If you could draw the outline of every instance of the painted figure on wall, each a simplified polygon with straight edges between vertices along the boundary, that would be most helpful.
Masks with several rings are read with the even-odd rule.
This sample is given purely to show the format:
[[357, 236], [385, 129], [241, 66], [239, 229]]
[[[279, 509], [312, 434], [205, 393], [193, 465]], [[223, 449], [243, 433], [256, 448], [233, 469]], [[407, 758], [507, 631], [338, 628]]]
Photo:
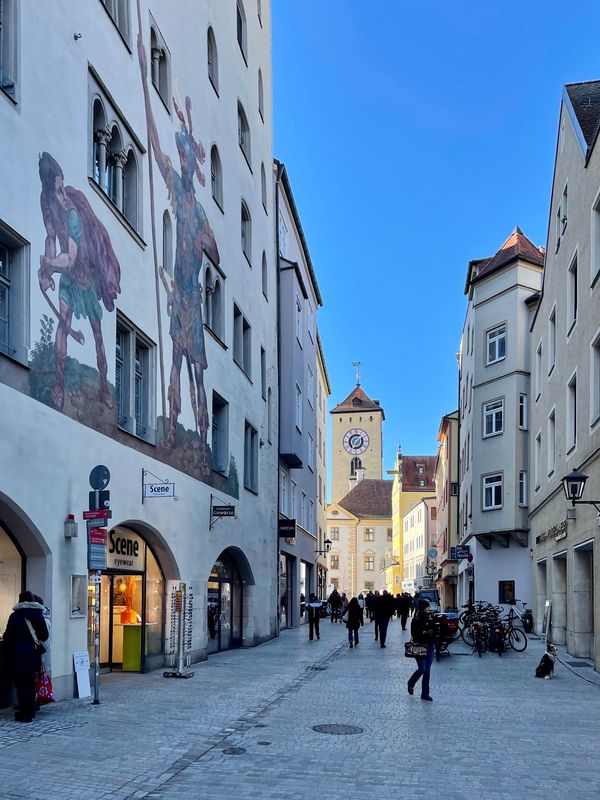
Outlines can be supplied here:
[[[96, 216], [83, 193], [73, 187], [64, 185], [64, 175], [58, 162], [45, 151], [39, 158], [39, 174], [42, 185], [40, 201], [46, 233], [44, 254], [40, 257], [39, 282], [42, 293], [58, 320], [54, 348], [55, 381], [50, 395], [52, 403], [57, 409], [63, 409], [65, 390], [65, 366], [69, 336], [82, 345], [85, 341], [82, 331], [72, 329], [73, 315], [78, 319], [84, 317], [88, 319], [94, 337], [99, 378], [99, 399], [110, 410], [113, 406], [112, 395], [107, 380], [107, 363], [101, 327], [102, 313], [101, 300], [108, 312], [114, 310], [114, 302], [120, 291], [120, 266], [112, 247], [108, 233]], [[58, 310], [48, 294], [49, 290], [55, 290], [54, 274], [60, 274], [58, 293]]]
[[204, 209], [195, 197], [194, 174], [203, 186], [206, 180], [199, 166], [205, 161], [205, 148], [193, 137], [190, 98], [185, 99], [186, 117], [174, 101], [174, 108], [182, 126], [175, 136], [180, 163], [180, 174], [174, 167], [169, 156], [162, 151], [152, 111], [148, 87], [146, 52], [140, 35], [138, 39], [138, 52], [144, 95], [150, 146], [159, 170], [166, 185], [173, 212], [176, 218], [176, 243], [173, 281], [169, 280], [161, 266], [160, 275], [167, 294], [167, 307], [170, 318], [170, 334], [172, 342], [172, 363], [168, 390], [169, 414], [163, 445], [172, 448], [176, 443], [178, 417], [181, 412], [181, 369], [184, 357], [187, 363], [192, 406], [202, 451], [200, 455], [201, 471], [207, 476], [210, 471], [210, 457], [206, 442], [209, 421], [204, 382], [204, 371], [207, 366], [202, 313], [202, 290], [200, 279], [204, 252], [216, 266], [220, 263], [218, 248]]

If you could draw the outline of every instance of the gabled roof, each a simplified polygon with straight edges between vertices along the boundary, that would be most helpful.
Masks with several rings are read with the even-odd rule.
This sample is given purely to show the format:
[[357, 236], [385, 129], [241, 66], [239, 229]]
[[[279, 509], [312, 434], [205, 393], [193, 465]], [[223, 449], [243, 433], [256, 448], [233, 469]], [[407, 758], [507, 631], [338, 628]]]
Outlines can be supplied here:
[[363, 479], [344, 497], [337, 504], [359, 518], [372, 518], [379, 517], [389, 519], [392, 515], [392, 488], [393, 480]]
[[[401, 456], [402, 466], [402, 492], [431, 492], [435, 491], [435, 472], [436, 456], [404, 455]], [[419, 484], [420, 481], [425, 481], [424, 485]], [[424, 472], [420, 471], [424, 466]]]
[[537, 266], [544, 267], [544, 249], [536, 247], [524, 234], [521, 229], [517, 226], [492, 258], [479, 259], [470, 261], [468, 267], [465, 294], [469, 292], [469, 286], [481, 279], [513, 263], [518, 260], [522, 260]]
[[600, 80], [565, 85], [565, 91], [567, 95], [588, 149], [586, 156], [589, 157], [590, 152], [594, 145], [600, 128]]
[[359, 384], [358, 384], [347, 397], [330, 412], [331, 414], [343, 412], [353, 412], [357, 413], [361, 411], [380, 411], [385, 419], [383, 410], [378, 401], [371, 400], [366, 394]]

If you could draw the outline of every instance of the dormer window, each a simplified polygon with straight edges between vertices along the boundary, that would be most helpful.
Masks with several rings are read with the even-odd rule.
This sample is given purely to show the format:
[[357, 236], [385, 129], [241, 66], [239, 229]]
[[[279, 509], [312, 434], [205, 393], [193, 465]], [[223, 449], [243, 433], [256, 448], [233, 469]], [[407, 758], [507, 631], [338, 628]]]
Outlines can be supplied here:
[[354, 399], [353, 397], [352, 403], [353, 407], [358, 407], [361, 405], [361, 401], [360, 399], [355, 397]]

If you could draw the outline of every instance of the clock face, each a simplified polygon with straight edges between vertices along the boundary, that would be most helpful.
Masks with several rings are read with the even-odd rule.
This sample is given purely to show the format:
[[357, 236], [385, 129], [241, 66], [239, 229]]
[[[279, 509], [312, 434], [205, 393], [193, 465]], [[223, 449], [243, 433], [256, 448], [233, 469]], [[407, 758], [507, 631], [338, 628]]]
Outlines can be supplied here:
[[367, 433], [361, 429], [355, 428], [348, 431], [345, 435], [343, 441], [343, 445], [347, 452], [353, 455], [358, 455], [365, 452], [369, 445], [369, 438]]

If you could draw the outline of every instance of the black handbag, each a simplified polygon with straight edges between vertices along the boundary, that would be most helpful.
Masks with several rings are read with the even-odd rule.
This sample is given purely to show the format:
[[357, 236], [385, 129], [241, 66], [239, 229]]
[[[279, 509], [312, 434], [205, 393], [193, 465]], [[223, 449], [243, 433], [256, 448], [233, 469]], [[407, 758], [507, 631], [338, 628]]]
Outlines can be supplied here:
[[405, 642], [405, 656], [409, 658], [423, 658], [427, 656], [427, 646], [423, 644], [415, 642], [411, 640], [412, 641]]

